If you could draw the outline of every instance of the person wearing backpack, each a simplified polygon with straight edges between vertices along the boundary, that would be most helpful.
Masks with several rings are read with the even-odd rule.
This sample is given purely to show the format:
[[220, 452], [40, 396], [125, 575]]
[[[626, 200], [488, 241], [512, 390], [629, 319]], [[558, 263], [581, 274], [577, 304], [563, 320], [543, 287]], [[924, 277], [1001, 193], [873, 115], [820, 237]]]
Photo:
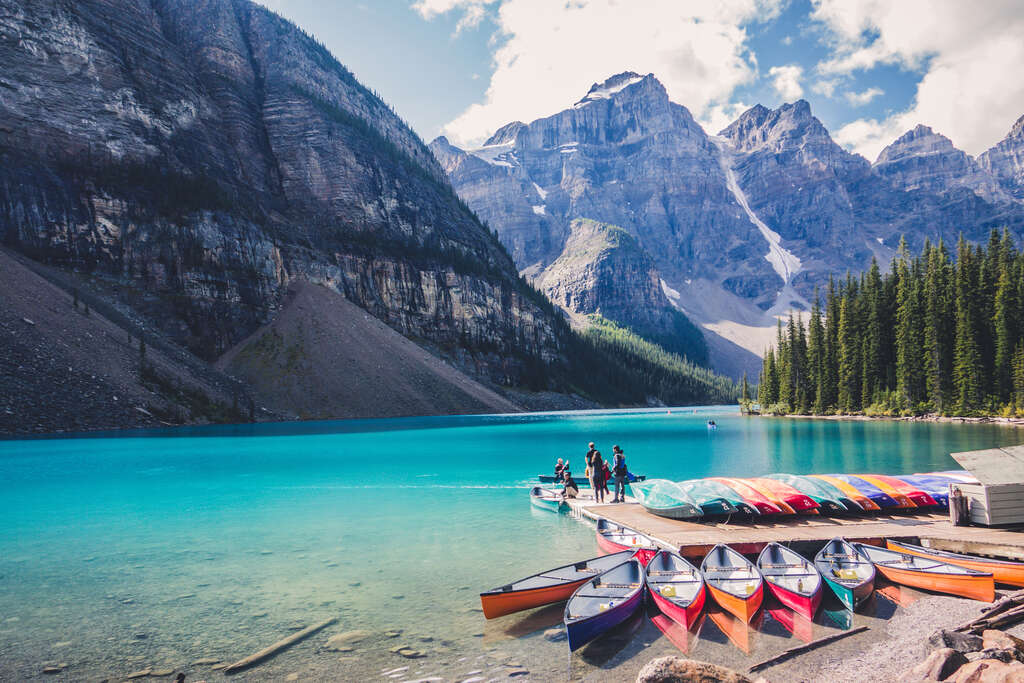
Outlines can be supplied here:
[[619, 445], [613, 446], [614, 458], [614, 464], [612, 471], [615, 481], [615, 490], [613, 499], [613, 503], [625, 502], [625, 487], [628, 477], [628, 470], [623, 453]]

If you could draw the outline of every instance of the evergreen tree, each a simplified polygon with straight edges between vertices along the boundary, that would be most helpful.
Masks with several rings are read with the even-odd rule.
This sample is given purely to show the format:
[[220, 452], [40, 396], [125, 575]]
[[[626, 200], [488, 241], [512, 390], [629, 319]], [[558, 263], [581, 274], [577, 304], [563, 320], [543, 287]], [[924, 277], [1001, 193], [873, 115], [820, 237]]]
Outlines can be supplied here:
[[808, 398], [813, 413], [819, 415], [824, 413], [825, 405], [823, 401], [822, 390], [824, 380], [825, 354], [825, 327], [823, 321], [818, 290], [815, 288], [811, 314], [808, 324], [807, 361], [808, 371], [808, 385], [812, 396]]
[[881, 362], [883, 357], [882, 348], [882, 285], [879, 266], [877, 260], [873, 258], [870, 268], [865, 278], [862, 290], [863, 310], [865, 318], [865, 326], [863, 330], [862, 349], [861, 404], [865, 407], [874, 403], [880, 390], [883, 377]]
[[1013, 358], [1013, 399], [1015, 406], [1016, 413], [1019, 415], [1024, 415], [1024, 342], [1018, 345]]
[[1012, 362], [1016, 344], [1015, 334], [1016, 328], [1016, 318], [1019, 314], [1019, 303], [1016, 299], [1016, 287], [1011, 278], [1009, 263], [1000, 263], [1001, 270], [994, 297], [994, 305], [992, 326], [994, 334], [993, 392], [999, 402], [1009, 402], [1013, 385]]
[[860, 409], [860, 390], [859, 373], [860, 367], [859, 348], [853, 301], [847, 297], [843, 297], [840, 306], [838, 340], [838, 394], [837, 398], [839, 411], [843, 413], [851, 413]]
[[920, 278], [912, 274], [905, 242], [901, 242], [900, 249], [894, 264], [894, 270], [897, 282], [895, 343], [896, 347], [896, 379], [898, 391], [904, 403], [909, 407], [913, 407], [924, 398], [923, 341], [923, 323], [919, 292]]
[[974, 257], [970, 248], [962, 236], [958, 245], [958, 254], [956, 274], [956, 318], [953, 378], [956, 392], [956, 409], [959, 415], [969, 415], [979, 408], [981, 403], [982, 362], [976, 339], [976, 328], [974, 322], [974, 305], [972, 301], [977, 290], [977, 280], [973, 277], [975, 270]]
[[746, 402], [750, 400], [750, 395], [747, 374], [745, 370], [742, 375], [741, 386], [741, 393], [740, 400]]
[[830, 275], [826, 296], [825, 328], [824, 345], [824, 366], [821, 387], [818, 392], [819, 400], [825, 411], [833, 410], [837, 407], [838, 375], [838, 341], [840, 302], [836, 292], [835, 283]]
[[952, 321], [950, 313], [953, 299], [950, 293], [951, 278], [949, 258], [942, 241], [925, 253], [924, 318], [923, 340], [924, 362], [923, 372], [927, 398], [939, 414], [945, 412], [950, 392], [952, 345]]

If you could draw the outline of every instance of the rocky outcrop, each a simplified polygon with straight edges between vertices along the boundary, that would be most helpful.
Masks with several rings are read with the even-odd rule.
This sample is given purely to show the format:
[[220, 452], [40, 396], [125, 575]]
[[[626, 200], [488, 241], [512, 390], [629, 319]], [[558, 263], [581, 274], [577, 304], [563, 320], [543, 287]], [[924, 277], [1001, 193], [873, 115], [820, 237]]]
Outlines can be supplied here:
[[570, 234], [560, 255], [537, 276], [534, 282], [552, 301], [570, 313], [582, 315], [597, 314], [629, 327], [646, 338], [662, 341], [663, 345], [699, 364], [707, 364], [707, 348], [699, 331], [674, 309], [663, 291], [659, 275], [650, 256], [629, 233], [618, 227], [586, 219], [575, 219], [570, 224]]
[[682, 658], [674, 656], [667, 656], [652, 660], [645, 665], [638, 674], [637, 683], [750, 683], [751, 679], [739, 673], [725, 667], [705, 662]]
[[945, 194], [959, 190], [968, 190], [989, 201], [1004, 202], [1012, 201], [991, 175], [976, 161], [964, 152], [954, 147], [951, 141], [925, 125], [918, 125], [882, 150], [871, 168], [896, 187], [908, 191], [921, 190], [938, 194]]
[[290, 283], [303, 279], [333, 289], [405, 335], [425, 340], [496, 382], [517, 384], [525, 360], [554, 363], [561, 355], [560, 324], [522, 283], [506, 251], [453, 193], [433, 155], [409, 128], [322, 47], [285, 20], [246, 0], [145, 0], [138, 2], [95, 0], [73, 3], [0, 1], [0, 241], [24, 254], [116, 284], [123, 299], [201, 357], [213, 360], [274, 316]]
[[1024, 201], [1024, 115], [1013, 124], [1008, 136], [978, 157], [978, 163], [993, 176], [995, 177], [1006, 191], [1019, 201]]

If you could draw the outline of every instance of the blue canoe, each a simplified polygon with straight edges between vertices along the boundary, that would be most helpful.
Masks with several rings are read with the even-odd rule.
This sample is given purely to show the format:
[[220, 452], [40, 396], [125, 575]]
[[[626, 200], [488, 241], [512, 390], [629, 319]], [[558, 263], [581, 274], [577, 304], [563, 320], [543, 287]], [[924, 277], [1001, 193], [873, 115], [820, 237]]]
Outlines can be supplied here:
[[941, 476], [926, 475], [894, 475], [895, 477], [916, 487], [927, 493], [934, 498], [937, 504], [942, 507], [948, 507], [949, 503], [949, 485], [952, 481]]
[[607, 631], [629, 619], [643, 605], [645, 578], [643, 566], [637, 559], [632, 558], [580, 586], [566, 604], [564, 619], [570, 652], [577, 650]]
[[831, 474], [827, 475], [841, 480], [854, 487], [875, 503], [881, 508], [897, 508], [901, 507], [900, 503], [874, 485], [856, 476], [844, 474]]

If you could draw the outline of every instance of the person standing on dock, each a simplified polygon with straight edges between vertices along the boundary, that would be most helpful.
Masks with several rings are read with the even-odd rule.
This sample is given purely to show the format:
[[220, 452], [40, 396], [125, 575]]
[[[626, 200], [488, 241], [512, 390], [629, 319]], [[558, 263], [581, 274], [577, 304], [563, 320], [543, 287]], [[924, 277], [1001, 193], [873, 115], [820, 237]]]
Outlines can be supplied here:
[[604, 503], [605, 480], [604, 482], [603, 460], [600, 452], [595, 450], [591, 460], [590, 471], [590, 481], [594, 496], [594, 501]]
[[613, 446], [614, 458], [614, 465], [612, 471], [615, 482], [615, 489], [613, 503], [620, 503], [625, 502], [625, 487], [628, 476], [628, 470], [623, 453], [619, 445]]
[[588, 445], [588, 451], [586, 455], [585, 462], [586, 464], [584, 476], [589, 479], [592, 473], [591, 467], [594, 454], [597, 453], [594, 442], [590, 442]]

